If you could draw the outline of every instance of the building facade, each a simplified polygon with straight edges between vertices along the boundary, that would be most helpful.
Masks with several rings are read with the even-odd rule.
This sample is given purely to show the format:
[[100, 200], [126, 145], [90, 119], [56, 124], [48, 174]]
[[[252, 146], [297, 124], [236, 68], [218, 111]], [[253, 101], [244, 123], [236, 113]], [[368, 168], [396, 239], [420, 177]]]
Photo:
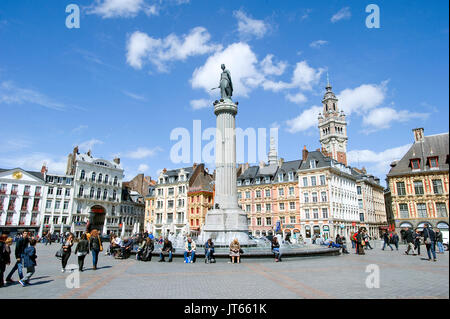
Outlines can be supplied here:
[[44, 177], [41, 172], [27, 171], [19, 168], [13, 169], [0, 169], [0, 232], [5, 233], [14, 233], [27, 230], [37, 234], [41, 223], [43, 207], [43, 196], [46, 187]]
[[395, 228], [422, 228], [425, 222], [434, 227], [440, 228], [444, 232], [448, 232], [449, 190], [449, 133], [425, 136], [423, 128], [413, 129], [414, 135], [414, 143], [404, 156], [398, 161], [391, 162], [391, 167], [386, 180], [389, 187], [392, 204], [392, 210], [395, 220]]

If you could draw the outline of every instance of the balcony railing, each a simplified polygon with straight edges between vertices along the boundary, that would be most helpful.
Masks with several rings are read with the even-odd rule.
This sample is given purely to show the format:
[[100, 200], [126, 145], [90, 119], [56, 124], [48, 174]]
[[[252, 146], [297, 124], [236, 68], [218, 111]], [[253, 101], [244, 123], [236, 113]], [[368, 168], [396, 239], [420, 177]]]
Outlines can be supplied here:
[[0, 194], [6, 194], [6, 189], [0, 189]]
[[15, 210], [15, 206], [13, 205], [9, 205], [8, 208], [8, 210], [12, 211]]
[[24, 191], [23, 197], [24, 196], [29, 196], [30, 194], [30, 192], [28, 191]]
[[18, 191], [16, 190], [11, 190], [11, 195], [17, 195], [18, 193]]
[[35, 195], [35, 197], [40, 197], [41, 195], [41, 193], [40, 192], [36, 192]]

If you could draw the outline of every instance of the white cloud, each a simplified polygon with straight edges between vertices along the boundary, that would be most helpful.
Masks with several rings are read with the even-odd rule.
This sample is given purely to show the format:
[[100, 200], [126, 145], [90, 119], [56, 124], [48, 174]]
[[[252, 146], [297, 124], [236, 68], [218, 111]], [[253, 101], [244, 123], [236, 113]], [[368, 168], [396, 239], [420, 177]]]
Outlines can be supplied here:
[[145, 164], [140, 164], [138, 168], [138, 172], [143, 173], [149, 170], [149, 166]]
[[79, 144], [78, 146], [81, 151], [86, 151], [91, 150], [92, 152], [94, 144], [95, 145], [98, 144], [100, 145], [103, 144], [103, 141], [96, 139], [93, 139], [86, 141]]
[[72, 128], [72, 133], [80, 133], [88, 128], [88, 126], [86, 125], [82, 125], [84, 124], [80, 125], [77, 127], [73, 129]]
[[426, 118], [430, 115], [427, 113], [419, 113], [411, 112], [404, 110], [398, 111], [392, 108], [387, 107], [377, 108], [372, 110], [367, 114], [363, 118], [363, 124], [373, 127], [366, 132], [371, 132], [375, 130], [390, 128], [392, 122], [396, 121], [401, 122], [405, 122], [415, 118]]
[[20, 104], [29, 103], [39, 105], [51, 109], [60, 111], [66, 109], [66, 105], [65, 104], [54, 101], [45, 95], [41, 93], [34, 90], [28, 89], [20, 88], [16, 86], [10, 81], [4, 81], [0, 83], [0, 104]]
[[33, 144], [30, 141], [18, 138], [12, 139], [9, 138], [2, 141], [0, 141], [0, 153], [4, 153], [16, 151], [24, 149], [29, 147]]
[[191, 99], [190, 104], [193, 110], [196, 110], [212, 106], [212, 102], [210, 100], [206, 99], [195, 99], [197, 100], [192, 100]]
[[384, 150], [385, 151], [377, 152], [370, 150], [354, 150], [347, 152], [348, 161], [350, 165], [355, 166], [361, 167], [366, 165], [366, 170], [376, 176], [383, 177], [389, 172], [390, 168], [390, 163], [396, 160], [400, 160], [404, 155], [408, 151], [412, 144], [407, 144], [402, 146], [401, 146]]
[[67, 159], [63, 156], [56, 157], [52, 155], [44, 153], [33, 153], [22, 156], [0, 157], [0, 166], [3, 168], [14, 168], [19, 167], [25, 170], [40, 171], [44, 162], [45, 162], [50, 173], [64, 174], [66, 169], [67, 163]]
[[328, 43], [328, 41], [322, 40], [318, 40], [311, 42], [309, 46], [313, 48], [319, 48]]
[[108, 18], [122, 17], [124, 18], [135, 17], [139, 12], [143, 12], [149, 16], [158, 14], [158, 8], [154, 5], [149, 5], [143, 0], [95, 0], [94, 4], [87, 8], [87, 14], [93, 14], [100, 15], [103, 19]]
[[306, 102], [307, 100], [306, 96], [301, 93], [298, 93], [294, 95], [288, 94], [286, 95], [286, 99], [294, 103], [300, 104]]
[[303, 111], [300, 115], [293, 119], [286, 121], [287, 131], [291, 133], [294, 133], [307, 130], [312, 127], [317, 127], [318, 123], [318, 114], [324, 109], [320, 106], [312, 106], [312, 107]]
[[166, 64], [171, 61], [184, 60], [190, 56], [201, 55], [222, 49], [222, 45], [210, 44], [210, 35], [206, 29], [202, 27], [195, 27], [188, 33], [180, 37], [172, 33], [163, 39], [152, 38], [145, 33], [137, 31], [130, 35], [127, 42], [127, 61], [129, 65], [136, 69], [141, 69], [144, 64], [148, 61], [155, 65], [159, 72], [167, 72], [168, 68]]
[[273, 55], [272, 54], [268, 54], [260, 63], [260, 65], [265, 75], [275, 75], [279, 76], [283, 74], [287, 66], [287, 64], [284, 60], [274, 64], [272, 61], [273, 57]]
[[387, 81], [383, 81], [380, 85], [372, 84], [364, 84], [356, 88], [352, 89], [345, 89], [339, 93], [337, 97], [339, 101], [340, 108], [348, 115], [354, 112], [361, 114], [366, 112], [378, 106], [385, 100], [387, 87], [386, 87]]
[[127, 91], [122, 91], [124, 94], [136, 100], [141, 101], [146, 101], [146, 98], [143, 96]]
[[134, 159], [141, 159], [154, 156], [155, 155], [160, 151], [163, 150], [159, 147], [156, 147], [152, 149], [151, 149], [144, 147], [139, 147], [137, 150], [133, 151], [130, 152], [123, 156]]
[[334, 23], [344, 19], [349, 19], [351, 16], [350, 8], [348, 7], [344, 7], [332, 16], [331, 21], [332, 22]]
[[264, 77], [256, 67], [258, 61], [256, 56], [247, 43], [238, 42], [230, 45], [224, 50], [217, 52], [208, 58], [204, 65], [195, 69], [192, 76], [191, 81], [192, 88], [198, 88], [203, 89], [210, 95], [217, 95], [217, 92], [211, 91], [211, 88], [218, 87], [220, 78], [219, 78], [221, 70], [220, 68], [221, 64], [225, 64], [227, 69], [230, 70], [231, 76], [233, 83], [233, 96], [247, 96], [251, 90], [262, 83]]
[[239, 10], [240, 11], [234, 11], [234, 15], [238, 21], [238, 31], [240, 35], [246, 37], [251, 36], [255, 36], [258, 38], [262, 38], [269, 30], [269, 26], [263, 20], [259, 20], [253, 19], [247, 16], [243, 11]]

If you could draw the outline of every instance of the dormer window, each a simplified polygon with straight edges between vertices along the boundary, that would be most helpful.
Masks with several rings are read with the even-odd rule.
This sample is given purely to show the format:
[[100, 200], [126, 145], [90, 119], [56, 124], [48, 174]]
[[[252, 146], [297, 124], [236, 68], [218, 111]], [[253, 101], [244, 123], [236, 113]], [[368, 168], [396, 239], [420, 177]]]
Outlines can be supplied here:
[[310, 168], [316, 168], [316, 161], [315, 160], [311, 160], [310, 163]]
[[411, 159], [411, 164], [410, 162], [411, 167], [413, 170], [417, 170], [420, 169], [420, 159]]
[[270, 183], [270, 178], [271, 177], [267, 176], [265, 178], [265, 183]]
[[283, 173], [279, 173], [278, 176], [278, 180], [279, 182], [283, 182]]
[[174, 177], [170, 177], [169, 179], [169, 183], [174, 183]]
[[237, 182], [237, 186], [241, 186], [242, 184], [241, 180], [238, 180]]
[[248, 179], [245, 180], [245, 185], [250, 185], [250, 180]]
[[256, 184], [260, 184], [261, 179], [259, 178], [256, 179]]
[[289, 177], [289, 181], [293, 181], [294, 179], [294, 173], [293, 172], [289, 172], [288, 179]]
[[431, 169], [432, 168], [438, 168], [438, 157], [436, 156], [434, 157], [429, 157], [428, 159], [428, 163]]

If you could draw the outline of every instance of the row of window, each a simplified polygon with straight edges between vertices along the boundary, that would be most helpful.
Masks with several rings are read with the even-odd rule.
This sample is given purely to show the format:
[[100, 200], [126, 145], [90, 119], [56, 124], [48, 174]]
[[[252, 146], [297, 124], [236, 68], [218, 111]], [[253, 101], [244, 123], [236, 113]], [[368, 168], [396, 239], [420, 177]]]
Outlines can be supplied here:
[[[106, 185], [109, 181], [109, 176], [106, 174], [103, 179], [103, 177], [102, 173], [99, 173], [97, 178], [96, 180], [96, 176], [97, 176], [95, 172], [92, 172], [90, 181], [92, 182], [96, 182], [100, 183], [104, 182]], [[80, 174], [80, 180], [84, 180], [86, 178], [86, 174], [84, 170], [82, 170]], [[116, 175], [113, 180], [113, 185], [118, 185], [118, 178]]]
[[[8, 206], [8, 210], [15, 210], [15, 205], [17, 198], [12, 196], [9, 200]], [[21, 210], [21, 211], [25, 211], [29, 209], [28, 208], [29, 198], [25, 197], [22, 199]], [[35, 211], [39, 210], [39, 205], [40, 199], [34, 199], [33, 203], [32, 210]], [[0, 196], [0, 210], [3, 210], [4, 206], [4, 202], [5, 196]]]
[[[102, 195], [102, 191], [99, 187], [97, 190], [96, 195], [95, 193], [95, 189], [96, 188], [92, 187], [90, 189], [89, 197], [92, 198], [95, 196], [96, 199], [100, 199], [107, 200], [108, 196], [108, 190], [106, 189], [103, 190], [103, 198]], [[82, 197], [84, 194], [84, 187], [82, 184], [79, 188], [78, 197]], [[113, 190], [112, 195], [112, 199], [115, 200], [116, 200], [117, 194], [116, 190]]]
[[[260, 190], [255, 190], [254, 193], [255, 194], [255, 198], [262, 198], [262, 196], [263, 192]], [[288, 190], [288, 195], [290, 196], [294, 196], [295, 194], [295, 188], [293, 187], [289, 187]], [[271, 189], [265, 189], [264, 191], [264, 197], [269, 198], [271, 197]], [[285, 196], [285, 189], [283, 188], [278, 188], [278, 196]], [[249, 191], [245, 191], [245, 199], [250, 199], [251, 197], [251, 192]], [[242, 199], [242, 192], [238, 192], [238, 199]]]
[[[174, 187], [170, 187], [168, 188], [167, 189], [167, 194], [168, 196], [172, 196], [175, 195], [174, 191], [175, 191]], [[186, 187], [184, 186], [179, 186], [178, 189], [178, 194], [185, 194]], [[158, 196], [163, 196], [164, 194], [164, 189], [162, 188], [158, 188]]]
[[[56, 189], [56, 194], [57, 196], [61, 196], [62, 194], [63, 188], [59, 187], [57, 188]], [[70, 188], [64, 188], [64, 189], [65, 196], [70, 196], [71, 190]], [[48, 195], [53, 195], [54, 193], [54, 187], [49, 187], [48, 191]]]
[[[23, 196], [29, 196], [30, 194], [31, 186], [29, 185], [25, 185], [24, 188]], [[18, 186], [17, 184], [13, 184], [11, 188], [11, 195], [17, 195], [18, 193]], [[6, 194], [7, 188], [7, 184], [1, 184], [0, 187], [0, 194]], [[40, 196], [41, 192], [41, 187], [36, 185], [34, 197], [35, 196]]]
[[46, 182], [49, 183], [63, 184], [70, 185], [72, 181], [72, 178], [68, 177], [54, 176], [48, 175], [46, 178]]
[[[428, 157], [427, 160], [426, 165], [430, 167], [432, 169], [437, 169], [439, 166], [438, 160], [438, 156], [434, 156], [432, 157]], [[411, 159], [410, 162], [410, 166], [412, 170], [417, 170], [421, 169], [421, 163], [421, 159], [417, 158], [415, 159]]]
[[159, 180], [159, 184], [171, 183], [175, 183], [176, 181], [183, 182], [187, 180], [187, 179], [186, 175], [180, 175], [178, 179], [178, 181], [175, 177], [161, 178]]
[[[296, 208], [296, 203], [294, 202], [289, 202], [288, 210], [295, 210]], [[256, 212], [262, 212], [263, 205], [261, 204], [257, 204], [253, 206], [255, 207]], [[286, 204], [284, 203], [279, 203], [278, 206], [280, 211], [284, 211], [286, 208]], [[265, 206], [265, 211], [271, 211], [272, 205], [273, 204], [266, 203]], [[247, 205], [249, 204], [245, 205], [245, 211], [247, 212], [251, 212], [251, 206], [253, 205]]]
[[[312, 209], [312, 217], [311, 219], [310, 209], [304, 209], [304, 215], [306, 220], [313, 219], [319, 219], [319, 209], [315, 208], [316, 209]], [[328, 218], [328, 212], [327, 208], [322, 208], [322, 214], [321, 218], [326, 219]]]
[[[443, 187], [442, 180], [438, 179], [434, 179], [433, 181], [432, 179], [433, 190], [434, 194], [443, 194]], [[415, 195], [424, 195], [424, 191], [423, 182], [418, 180], [414, 181], [414, 189]], [[407, 194], [405, 184], [405, 182], [398, 182], [396, 183], [397, 189], [397, 194], [400, 196], [404, 196]]]
[[[50, 209], [52, 208], [53, 200], [47, 200], [46, 203], [46, 209]], [[55, 203], [55, 210], [59, 210], [61, 207], [61, 200], [56, 200]], [[63, 204], [63, 210], [67, 210], [69, 206], [69, 201], [64, 201]]]
[[[8, 212], [6, 216], [5, 225], [9, 225], [8, 226], [13, 224], [14, 214], [15, 213]], [[19, 220], [18, 225], [25, 225], [27, 216], [27, 213], [21, 213], [20, 216]], [[31, 216], [30, 225], [37, 225], [37, 213], [33, 213]], [[1, 210], [0, 212], [0, 217], [1, 215]]]
[[[315, 176], [311, 176], [309, 180], [310, 180], [310, 183], [308, 183], [308, 177], [303, 177], [303, 187], [314, 186], [318, 185], [317, 184], [317, 177]], [[325, 185], [326, 183], [326, 179], [325, 175], [320, 175], [319, 178], [320, 185]]]
[[[420, 218], [428, 218], [427, 205], [424, 203], [417, 203], [416, 205], [417, 213], [417, 217]], [[445, 203], [435, 203], [436, 209], [437, 217], [448, 217], [448, 215], [447, 208]], [[408, 204], [402, 203], [400, 205], [399, 203], [399, 208], [400, 218], [410, 218], [410, 214]]]

